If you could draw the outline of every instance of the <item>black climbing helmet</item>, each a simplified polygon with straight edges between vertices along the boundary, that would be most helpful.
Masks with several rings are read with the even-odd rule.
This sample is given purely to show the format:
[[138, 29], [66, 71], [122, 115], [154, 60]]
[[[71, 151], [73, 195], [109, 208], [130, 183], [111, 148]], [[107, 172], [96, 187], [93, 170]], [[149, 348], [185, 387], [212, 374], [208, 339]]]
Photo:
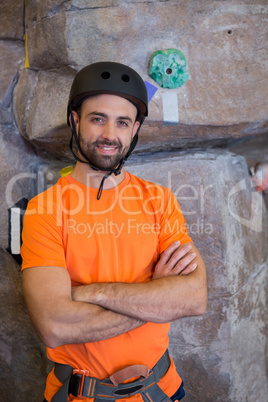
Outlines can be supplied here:
[[[146, 87], [144, 82], [138, 73], [131, 68], [125, 65], [113, 62], [98, 62], [85, 67], [76, 74], [70, 92], [67, 111], [67, 124], [70, 125], [69, 117], [71, 118], [72, 128], [72, 134], [70, 144], [70, 148], [76, 160], [90, 165], [92, 169], [108, 172], [102, 179], [96, 199], [100, 199], [102, 193], [104, 182], [111, 174], [119, 175], [125, 162], [135, 148], [138, 138], [138, 133], [143, 122], [148, 113], [148, 96]], [[132, 102], [136, 107], [138, 112], [136, 120], [140, 122], [139, 128], [133, 138], [127, 153], [121, 160], [118, 166], [109, 171], [105, 169], [94, 166], [81, 149], [76, 129], [72, 112], [88, 97], [101, 94], [108, 94], [120, 96]], [[79, 157], [73, 150], [73, 138], [74, 138], [78, 149], [84, 160]]]
[[144, 82], [138, 73], [128, 66], [114, 62], [98, 62], [85, 67], [76, 74], [70, 92], [68, 104], [67, 121], [68, 125], [70, 125], [69, 119], [70, 109], [75, 110], [87, 97], [102, 94], [110, 94], [120, 96], [127, 99], [135, 105], [138, 111], [137, 120], [141, 122], [148, 114], [148, 96], [146, 87]]

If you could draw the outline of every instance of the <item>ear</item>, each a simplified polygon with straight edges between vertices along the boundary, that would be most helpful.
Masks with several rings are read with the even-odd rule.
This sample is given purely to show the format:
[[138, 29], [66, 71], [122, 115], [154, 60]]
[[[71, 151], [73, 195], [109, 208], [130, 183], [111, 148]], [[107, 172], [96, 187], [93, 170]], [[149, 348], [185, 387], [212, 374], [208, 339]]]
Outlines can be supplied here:
[[[75, 125], [76, 130], [78, 133], [78, 129], [79, 119], [78, 115], [76, 111], [72, 111], [72, 113], [71, 111]], [[71, 116], [70, 114], [69, 116], [69, 121], [70, 125], [72, 128], [73, 129], [72, 121]]]
[[134, 124], [133, 129], [132, 138], [135, 136], [139, 128], [140, 124], [140, 122], [136, 121]]

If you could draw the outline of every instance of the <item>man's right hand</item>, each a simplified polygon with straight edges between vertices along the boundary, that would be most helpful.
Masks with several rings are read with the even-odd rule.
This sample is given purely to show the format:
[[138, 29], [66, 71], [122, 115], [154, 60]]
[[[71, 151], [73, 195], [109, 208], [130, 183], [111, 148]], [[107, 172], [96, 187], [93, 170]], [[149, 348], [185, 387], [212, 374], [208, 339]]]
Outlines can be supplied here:
[[155, 270], [152, 279], [153, 280], [168, 276], [187, 275], [194, 271], [197, 266], [196, 262], [194, 261], [196, 257], [196, 253], [191, 252], [192, 248], [191, 242], [180, 246], [180, 241], [173, 243], [162, 253], [158, 262], [155, 267]]

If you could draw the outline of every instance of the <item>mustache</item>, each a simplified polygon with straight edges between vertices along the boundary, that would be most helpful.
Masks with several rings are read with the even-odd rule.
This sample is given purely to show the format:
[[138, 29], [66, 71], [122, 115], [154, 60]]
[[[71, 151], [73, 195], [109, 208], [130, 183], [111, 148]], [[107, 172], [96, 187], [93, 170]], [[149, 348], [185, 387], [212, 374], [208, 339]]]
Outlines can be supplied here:
[[[123, 147], [121, 142], [118, 140], [111, 141], [103, 139], [97, 139], [96, 141], [92, 142], [91, 147], [95, 147], [99, 145], [102, 146], [114, 146], [118, 147], [119, 151]], [[79, 126], [78, 133], [78, 138], [80, 141], [84, 139], [81, 138], [81, 133], [80, 128]]]

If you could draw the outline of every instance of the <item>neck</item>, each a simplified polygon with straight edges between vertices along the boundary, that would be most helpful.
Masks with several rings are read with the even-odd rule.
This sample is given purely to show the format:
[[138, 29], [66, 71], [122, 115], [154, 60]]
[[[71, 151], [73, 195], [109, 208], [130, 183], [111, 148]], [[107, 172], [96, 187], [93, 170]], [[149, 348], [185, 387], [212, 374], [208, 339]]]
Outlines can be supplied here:
[[[74, 169], [71, 174], [72, 177], [79, 182], [89, 187], [94, 188], [99, 188], [100, 185], [103, 178], [109, 171], [106, 172], [92, 169], [89, 164], [83, 163], [78, 161]], [[125, 177], [125, 172], [124, 167], [120, 174], [116, 176], [113, 174], [108, 178], [104, 181], [104, 185], [103, 189], [108, 190], [115, 187], [121, 183]]]

